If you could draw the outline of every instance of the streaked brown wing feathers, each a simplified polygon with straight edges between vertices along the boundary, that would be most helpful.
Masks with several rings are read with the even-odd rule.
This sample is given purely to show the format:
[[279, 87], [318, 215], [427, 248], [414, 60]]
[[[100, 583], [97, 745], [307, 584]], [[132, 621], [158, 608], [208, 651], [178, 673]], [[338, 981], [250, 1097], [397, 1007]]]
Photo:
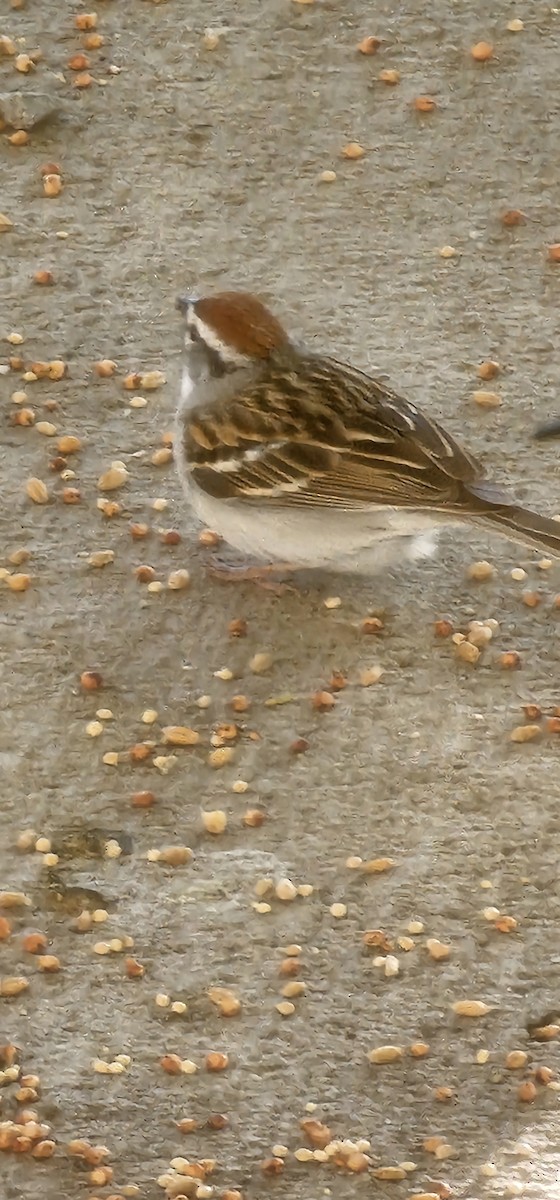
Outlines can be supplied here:
[[297, 372], [273, 371], [219, 410], [193, 414], [193, 423], [186, 433], [186, 450], [194, 481], [213, 496], [286, 506], [321, 505], [345, 509], [358, 509], [373, 505], [423, 508], [468, 507], [469, 485], [484, 485], [484, 476], [477, 462], [457, 445], [441, 428], [381, 383], [337, 362], [309, 356]]

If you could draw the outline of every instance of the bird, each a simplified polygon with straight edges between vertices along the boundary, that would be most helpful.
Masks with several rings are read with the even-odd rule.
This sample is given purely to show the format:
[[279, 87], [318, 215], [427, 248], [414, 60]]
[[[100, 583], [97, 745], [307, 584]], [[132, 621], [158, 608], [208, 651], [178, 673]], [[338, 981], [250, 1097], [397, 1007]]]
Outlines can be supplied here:
[[296, 342], [264, 303], [250, 292], [225, 291], [211, 295], [178, 297], [176, 305], [183, 318], [184, 363], [174, 433], [174, 453], [180, 484], [198, 520], [218, 533], [226, 543], [257, 564], [238, 568], [239, 578], [254, 578], [278, 570], [321, 569], [364, 576], [435, 554], [439, 532], [446, 526], [477, 526], [554, 555], [560, 555], [560, 523], [521, 506], [441, 425], [378, 378], [326, 354], [315, 352]]

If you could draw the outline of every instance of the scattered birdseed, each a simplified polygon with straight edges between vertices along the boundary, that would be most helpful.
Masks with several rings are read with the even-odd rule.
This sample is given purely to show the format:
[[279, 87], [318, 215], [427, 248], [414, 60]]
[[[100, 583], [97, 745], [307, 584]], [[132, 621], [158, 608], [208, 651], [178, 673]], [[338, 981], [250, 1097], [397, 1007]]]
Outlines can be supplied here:
[[344, 918], [347, 914], [347, 906], [342, 903], [335, 903], [330, 906], [329, 913], [336, 919], [340, 919]]
[[201, 816], [203, 825], [206, 831], [214, 835], [218, 835], [224, 832], [227, 826], [227, 813], [223, 810], [211, 810], [209, 811], [202, 811]]
[[478, 62], [485, 62], [493, 58], [494, 52], [492, 44], [484, 41], [481, 41], [472, 46], [470, 52], [473, 59]]
[[278, 882], [275, 888], [275, 893], [278, 899], [285, 901], [293, 901], [297, 896], [297, 888], [291, 880], [285, 877]]
[[356, 142], [349, 142], [341, 149], [341, 156], [346, 159], [353, 160], [357, 160], [363, 157], [365, 153], [365, 150], [363, 146]]
[[168, 575], [167, 584], [168, 588], [172, 590], [186, 590], [190, 585], [190, 573], [185, 569], [180, 569], [173, 571]]
[[270, 669], [273, 663], [273, 659], [271, 654], [267, 652], [259, 652], [252, 656], [252, 657], [249, 661], [249, 669], [254, 673], [258, 674], [263, 673]]
[[283, 1000], [275, 1006], [280, 1015], [284, 1017], [288, 1017], [294, 1014], [296, 1010], [295, 1005], [291, 1001], [287, 1000]]
[[395, 1045], [386, 1045], [370, 1050], [367, 1055], [369, 1062], [373, 1064], [384, 1064], [394, 1062], [400, 1060], [403, 1056], [403, 1048]]
[[492, 1005], [488, 1005], [484, 1002], [476, 1000], [467, 1000], [463, 1001], [456, 1001], [451, 1006], [452, 1010], [459, 1016], [474, 1018], [485, 1016], [496, 1007]]
[[528, 724], [515, 727], [510, 734], [510, 740], [516, 743], [523, 743], [536, 740], [540, 738], [542, 734], [541, 726], [534, 724]]
[[441, 961], [446, 960], [449, 956], [451, 951], [451, 947], [434, 938], [428, 938], [426, 942], [426, 949], [428, 950], [430, 957], [437, 961]]
[[101, 722], [96, 720], [88, 722], [86, 726], [86, 731], [88, 735], [93, 738], [100, 736], [104, 732], [104, 727]]
[[496, 569], [492, 564], [485, 560], [481, 560], [473, 563], [467, 568], [467, 577], [475, 581], [480, 582], [493, 578], [496, 573]]

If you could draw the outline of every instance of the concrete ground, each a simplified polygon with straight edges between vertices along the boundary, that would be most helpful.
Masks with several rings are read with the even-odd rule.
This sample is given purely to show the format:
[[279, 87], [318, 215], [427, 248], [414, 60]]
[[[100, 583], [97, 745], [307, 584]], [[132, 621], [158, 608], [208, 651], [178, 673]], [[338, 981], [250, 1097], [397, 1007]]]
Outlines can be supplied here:
[[[74, 28], [92, 4], [13, 2], [2, 7], [0, 77], [2, 251], [1, 364], [16, 366], [0, 376], [3, 419], [0, 763], [3, 771], [0, 880], [0, 896], [2, 1089], [0, 1173], [4, 1200], [187, 1196], [290, 1200], [431, 1194], [442, 1199], [560, 1198], [558, 1111], [559, 920], [558, 861], [558, 569], [538, 568], [539, 556], [477, 531], [446, 535], [438, 559], [372, 582], [319, 578], [284, 596], [214, 581], [164, 448], [177, 393], [181, 336], [174, 296], [188, 288], [247, 287], [267, 298], [295, 335], [390, 376], [393, 385], [443, 420], [526, 502], [550, 514], [560, 512], [558, 444], [531, 441], [533, 426], [557, 411], [559, 266], [547, 259], [547, 246], [559, 242], [557, 117], [560, 14], [545, 2], [488, 3], [252, 0], [234, 4], [98, 0], [96, 30]], [[499, 622], [474, 665], [433, 627], [445, 615], [458, 633], [474, 618]], [[31, 364], [59, 360], [68, 367], [62, 380], [24, 378]], [[122, 488], [103, 493], [97, 482], [116, 460], [128, 468]], [[165, 745], [167, 726], [188, 727], [200, 736], [194, 747]], [[45, 196], [40, 169], [48, 165], [64, 184], [59, 196]], [[152, 391], [128, 374], [164, 371], [168, 383]], [[348, 682], [325, 712], [312, 697], [343, 681]], [[467, 569], [480, 559], [492, 562], [494, 575], [477, 583]], [[514, 743], [511, 732], [526, 723], [540, 726], [536, 740]], [[481, 389], [499, 394], [501, 406], [483, 409], [471, 396]], [[187, 568], [191, 587], [169, 588], [169, 572]], [[370, 1063], [369, 1051], [397, 1046], [393, 1062]], [[382, 40], [373, 57], [355, 51], [366, 34]], [[119, 364], [114, 376], [98, 377], [93, 364], [106, 358]], [[477, 63], [469, 47], [492, 42], [493, 58]], [[495, 359], [501, 372], [483, 384], [477, 367]], [[412, 102], [425, 94], [436, 100], [433, 112], [417, 112]], [[454, 1004], [475, 1000], [477, 1016], [459, 1016]], [[97, 691], [79, 681], [88, 670], [102, 676]], [[352, 141], [366, 152], [355, 161], [340, 153]], [[31, 1136], [13, 1128], [24, 1105]], [[384, 622], [376, 634], [362, 629], [371, 614]], [[512, 227], [501, 220], [508, 209], [526, 214]], [[27, 144], [6, 140], [23, 128]]]

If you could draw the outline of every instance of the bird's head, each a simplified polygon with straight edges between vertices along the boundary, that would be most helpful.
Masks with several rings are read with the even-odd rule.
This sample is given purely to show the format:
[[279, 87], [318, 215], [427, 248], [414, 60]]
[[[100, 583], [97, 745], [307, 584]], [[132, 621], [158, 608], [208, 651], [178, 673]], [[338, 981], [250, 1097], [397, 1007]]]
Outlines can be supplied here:
[[185, 318], [186, 326], [184, 338], [185, 347], [196, 374], [204, 374], [215, 377], [221, 377], [236, 370], [265, 363], [276, 352], [289, 345], [288, 335], [280, 323], [259, 299], [251, 294], [231, 291], [205, 297], [179, 297], [176, 306]]

